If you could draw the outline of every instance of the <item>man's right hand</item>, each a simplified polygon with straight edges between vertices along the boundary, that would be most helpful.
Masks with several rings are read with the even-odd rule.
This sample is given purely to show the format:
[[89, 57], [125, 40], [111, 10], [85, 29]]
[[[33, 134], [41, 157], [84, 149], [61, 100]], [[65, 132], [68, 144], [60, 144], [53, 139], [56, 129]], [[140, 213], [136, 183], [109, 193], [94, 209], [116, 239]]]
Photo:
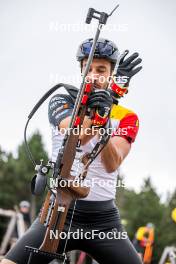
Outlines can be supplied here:
[[99, 89], [92, 92], [89, 97], [87, 105], [91, 113], [93, 110], [93, 114], [91, 117], [93, 127], [94, 126], [101, 126], [105, 125], [109, 118], [109, 113], [110, 115], [111, 108], [113, 101], [113, 100], [109, 92], [109, 91], [103, 89]]

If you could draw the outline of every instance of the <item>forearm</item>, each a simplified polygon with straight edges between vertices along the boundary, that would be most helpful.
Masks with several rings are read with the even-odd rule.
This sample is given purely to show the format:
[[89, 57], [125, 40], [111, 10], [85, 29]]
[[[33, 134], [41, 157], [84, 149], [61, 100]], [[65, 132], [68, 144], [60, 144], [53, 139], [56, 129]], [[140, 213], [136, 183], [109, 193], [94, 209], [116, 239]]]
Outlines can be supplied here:
[[123, 160], [123, 156], [120, 150], [113, 144], [112, 139], [110, 139], [107, 144], [101, 152], [101, 160], [103, 163], [105, 167], [106, 171], [110, 173], [116, 170], [121, 164]]

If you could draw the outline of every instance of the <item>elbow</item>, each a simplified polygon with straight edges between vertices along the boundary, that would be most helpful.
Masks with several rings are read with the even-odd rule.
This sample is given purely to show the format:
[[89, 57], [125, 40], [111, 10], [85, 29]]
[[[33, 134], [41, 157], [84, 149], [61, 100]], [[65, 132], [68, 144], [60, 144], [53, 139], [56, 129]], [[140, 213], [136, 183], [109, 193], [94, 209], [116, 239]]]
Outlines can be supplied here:
[[116, 161], [112, 161], [110, 164], [108, 161], [108, 163], [104, 161], [104, 163], [103, 161], [104, 167], [107, 173], [112, 173], [116, 171], [120, 165], [120, 163]]
[[116, 171], [117, 170], [119, 166], [113, 166], [109, 167], [105, 167], [106, 172], [108, 173], [112, 173]]
[[108, 162], [102, 159], [102, 161], [104, 164], [105, 169], [107, 173], [112, 173], [116, 171], [120, 166], [123, 160], [122, 156], [117, 157], [119, 158], [113, 159], [112, 158], [111, 162]]

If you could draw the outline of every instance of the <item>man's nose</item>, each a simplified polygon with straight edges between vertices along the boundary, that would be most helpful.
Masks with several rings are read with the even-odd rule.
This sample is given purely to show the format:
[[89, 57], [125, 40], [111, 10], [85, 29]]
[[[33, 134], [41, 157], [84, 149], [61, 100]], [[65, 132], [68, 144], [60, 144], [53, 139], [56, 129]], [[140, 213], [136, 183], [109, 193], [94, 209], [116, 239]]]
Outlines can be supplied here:
[[96, 71], [93, 71], [89, 72], [87, 76], [87, 80], [93, 83], [96, 81], [98, 81], [99, 77], [99, 75]]

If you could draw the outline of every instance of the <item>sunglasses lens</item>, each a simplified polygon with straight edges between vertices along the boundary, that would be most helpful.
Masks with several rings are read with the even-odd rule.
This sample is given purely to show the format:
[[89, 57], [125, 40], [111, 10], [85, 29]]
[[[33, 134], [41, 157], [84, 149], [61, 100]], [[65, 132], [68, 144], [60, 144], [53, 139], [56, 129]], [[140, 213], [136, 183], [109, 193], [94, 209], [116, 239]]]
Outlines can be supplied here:
[[[111, 56], [113, 53], [113, 47], [110, 45], [106, 43], [104, 43], [98, 42], [96, 45], [95, 54], [97, 54], [101, 56]], [[90, 42], [86, 42], [88, 43], [84, 43], [82, 46], [82, 51], [84, 55], [89, 55], [92, 45], [92, 43]]]
[[88, 55], [89, 55], [92, 45], [92, 43], [88, 42], [90, 43], [86, 42], [88, 43], [84, 43], [82, 46], [82, 50], [83, 54]]
[[107, 45], [101, 49], [101, 55], [108, 56], [112, 55], [113, 51], [113, 48], [109, 45]]

